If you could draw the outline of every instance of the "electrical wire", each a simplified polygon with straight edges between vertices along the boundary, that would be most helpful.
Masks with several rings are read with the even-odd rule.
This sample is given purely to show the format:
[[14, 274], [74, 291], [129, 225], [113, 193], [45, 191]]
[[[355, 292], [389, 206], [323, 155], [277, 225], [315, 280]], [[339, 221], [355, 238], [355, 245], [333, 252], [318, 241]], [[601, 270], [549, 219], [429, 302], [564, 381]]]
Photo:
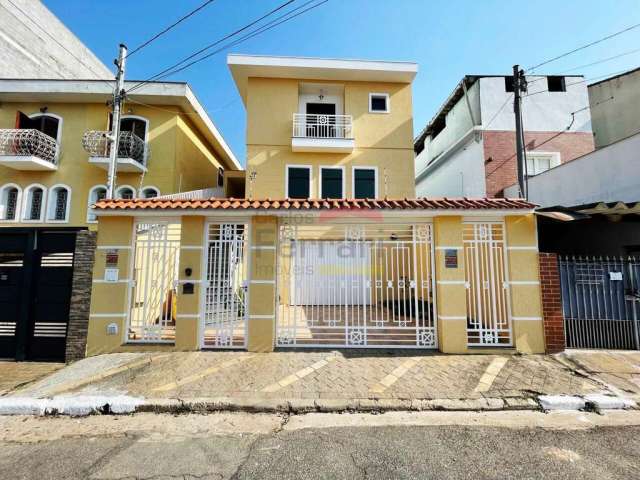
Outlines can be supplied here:
[[[323, 0], [312, 6], [278, 22], [274, 23], [278, 20], [288, 16], [292, 11], [275, 19], [256, 30], [235, 41], [216, 50], [179, 68], [165, 74], [158, 78], [162, 79], [183, 71], [193, 65], [211, 57], [216, 54], [228, 49], [267, 31], [272, 29], [305, 13], [329, 1], [330, 0]], [[302, 6], [313, 2], [315, 0], [311, 0]]]
[[125, 58], [127, 58], [131, 56], [144, 48], [172, 29], [204, 8], [216, 0], [207, 0], [195, 9], [191, 11], [179, 19], [175, 22], [158, 33], [128, 53]]
[[128, 91], [132, 91], [147, 83], [156, 79], [168, 72], [169, 72], [202, 53], [206, 51], [255, 25], [261, 21], [294, 2], [296, 0], [288, 0], [257, 19], [242, 27], [209, 44], [178, 62], [143, 81], [131, 87]]
[[513, 100], [514, 96], [513, 92], [512, 94], [508, 96], [508, 97], [502, 105], [494, 114], [491, 119], [487, 122], [487, 124], [482, 126], [483, 129], [487, 129], [505, 107], [510, 100]]
[[527, 72], [534, 70], [542, 66], [556, 61], [567, 56], [590, 47], [620, 35], [637, 28], [640, 27], [640, 23], [639, 23], [619, 31], [584, 45], [540, 63], [525, 70]]

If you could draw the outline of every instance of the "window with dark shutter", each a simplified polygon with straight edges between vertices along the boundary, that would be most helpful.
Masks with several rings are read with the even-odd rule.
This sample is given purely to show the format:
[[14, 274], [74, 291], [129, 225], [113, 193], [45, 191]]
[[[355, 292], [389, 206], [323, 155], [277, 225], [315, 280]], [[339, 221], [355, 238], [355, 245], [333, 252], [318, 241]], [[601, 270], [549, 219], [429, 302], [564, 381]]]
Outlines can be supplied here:
[[302, 167], [288, 167], [288, 198], [310, 198], [310, 169]]
[[373, 169], [356, 169], [354, 172], [354, 198], [376, 198], [376, 171]]
[[344, 198], [343, 191], [343, 173], [342, 169], [330, 168], [321, 168], [321, 198], [339, 199]]

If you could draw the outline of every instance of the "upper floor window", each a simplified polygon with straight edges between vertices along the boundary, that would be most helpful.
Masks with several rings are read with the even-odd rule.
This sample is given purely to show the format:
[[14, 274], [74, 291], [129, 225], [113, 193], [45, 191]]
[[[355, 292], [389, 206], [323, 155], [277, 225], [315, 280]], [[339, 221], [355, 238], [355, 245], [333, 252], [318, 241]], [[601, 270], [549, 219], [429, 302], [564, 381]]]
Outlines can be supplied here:
[[389, 113], [390, 109], [389, 100], [389, 94], [385, 93], [369, 93], [369, 113]]
[[45, 198], [46, 188], [41, 185], [31, 185], [25, 189], [23, 211], [23, 219], [27, 221], [39, 222], [43, 220], [43, 216], [45, 204]]
[[17, 113], [16, 126], [17, 129], [32, 129], [37, 130], [47, 135], [58, 142], [60, 142], [62, 122], [62, 118], [56, 115], [48, 113], [35, 114], [29, 116], [20, 111]]
[[21, 191], [20, 187], [14, 184], [7, 184], [0, 191], [0, 219], [7, 221], [17, 221], [21, 195]]
[[526, 152], [527, 171], [527, 175], [532, 176], [537, 175], [557, 166], [560, 165], [560, 154], [556, 152]]
[[547, 76], [548, 92], [566, 92], [566, 86], [565, 77], [559, 76]]
[[286, 185], [286, 197], [291, 198], [309, 198], [311, 194], [311, 166], [287, 166]]
[[377, 169], [373, 167], [353, 167], [353, 194], [354, 198], [377, 198], [378, 193], [377, 188]]
[[[118, 156], [122, 158], [131, 158], [145, 165], [149, 151], [148, 146], [149, 121], [145, 118], [138, 116], [129, 115], [121, 117], [120, 126], [120, 141], [118, 149]], [[109, 125], [109, 131], [111, 128], [112, 120], [110, 116]]]
[[107, 188], [103, 185], [93, 186], [89, 193], [88, 202], [87, 222], [96, 222], [97, 219], [95, 214], [90, 210], [90, 206], [101, 200], [106, 198]]
[[136, 116], [123, 116], [120, 123], [120, 132], [131, 132], [138, 136], [141, 140], [146, 141], [147, 136], [148, 124], [148, 120], [144, 118]]
[[49, 195], [47, 213], [47, 221], [67, 222], [69, 214], [71, 197], [71, 189], [65, 185], [56, 185], [50, 188]]
[[151, 186], [149, 187], [144, 187], [141, 192], [141, 198], [147, 199], [154, 198], [159, 196], [159, 190], [155, 187]]
[[121, 186], [116, 189], [116, 196], [115, 194], [116, 199], [123, 199], [127, 200], [135, 198], [135, 191], [132, 186], [125, 185]]
[[320, 198], [336, 199], [340, 199], [344, 198], [344, 172], [343, 168], [329, 167], [320, 167]]

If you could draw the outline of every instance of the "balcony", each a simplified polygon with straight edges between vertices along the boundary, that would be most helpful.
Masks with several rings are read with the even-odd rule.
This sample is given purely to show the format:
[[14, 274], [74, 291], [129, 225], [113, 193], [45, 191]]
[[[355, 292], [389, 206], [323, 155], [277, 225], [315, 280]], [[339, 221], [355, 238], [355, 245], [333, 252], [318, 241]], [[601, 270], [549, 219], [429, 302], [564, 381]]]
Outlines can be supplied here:
[[[139, 173], [147, 171], [146, 164], [149, 154], [149, 149], [147, 143], [132, 132], [126, 131], [122, 131], [119, 136], [117, 162], [117, 172], [128, 172]], [[109, 131], [87, 131], [83, 136], [82, 142], [83, 148], [90, 154], [89, 162], [108, 171], [110, 162], [110, 152]]]
[[59, 147], [55, 139], [40, 131], [35, 129], [0, 129], [0, 164], [7, 167], [18, 170], [31, 171], [53, 171], [58, 169], [57, 164]]
[[292, 151], [297, 152], [317, 152], [340, 153], [349, 153], [353, 151], [354, 147], [354, 141], [352, 133], [352, 117], [347, 115], [304, 114], [293, 113]]

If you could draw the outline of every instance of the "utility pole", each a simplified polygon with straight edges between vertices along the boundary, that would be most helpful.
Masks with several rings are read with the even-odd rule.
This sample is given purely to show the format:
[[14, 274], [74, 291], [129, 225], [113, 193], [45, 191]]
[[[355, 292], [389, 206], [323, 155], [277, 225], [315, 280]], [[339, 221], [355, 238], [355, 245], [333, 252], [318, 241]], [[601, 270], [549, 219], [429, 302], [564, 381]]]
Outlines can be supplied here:
[[111, 131], [108, 138], [110, 145], [110, 159], [108, 177], [107, 199], [114, 198], [117, 168], [117, 161], [119, 145], [120, 128], [121, 108], [124, 97], [124, 88], [125, 64], [127, 52], [127, 48], [124, 44], [120, 44], [118, 59], [114, 62], [117, 68], [116, 79], [116, 84], [113, 96]]
[[513, 65], [514, 108], [516, 132], [517, 173], [519, 188], [521, 197], [527, 199], [528, 197], [526, 162], [526, 155], [524, 147], [524, 134], [522, 122], [521, 93], [527, 92], [527, 85], [524, 73], [519, 67], [519, 65]]

